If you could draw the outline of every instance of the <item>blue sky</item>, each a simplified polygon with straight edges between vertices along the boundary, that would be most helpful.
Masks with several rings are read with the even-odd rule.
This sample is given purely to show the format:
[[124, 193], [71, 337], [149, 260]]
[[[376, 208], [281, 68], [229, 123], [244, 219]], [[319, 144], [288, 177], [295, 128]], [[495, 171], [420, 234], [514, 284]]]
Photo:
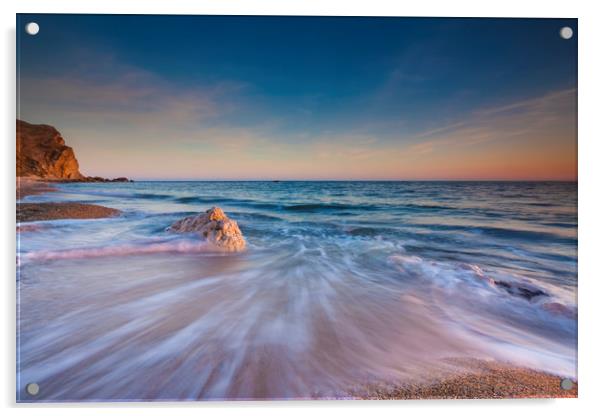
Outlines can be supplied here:
[[[74, 148], [85, 174], [107, 176], [128, 175], [136, 179], [513, 179], [576, 179], [576, 133], [577, 19], [478, 19], [195, 16], [37, 15], [18, 15], [18, 28], [33, 20], [40, 24], [40, 34], [31, 37], [18, 29], [19, 117], [31, 122], [55, 125]], [[558, 35], [562, 26], [572, 26], [576, 36], [566, 41]], [[229, 160], [227, 172], [219, 162], [220, 158]]]

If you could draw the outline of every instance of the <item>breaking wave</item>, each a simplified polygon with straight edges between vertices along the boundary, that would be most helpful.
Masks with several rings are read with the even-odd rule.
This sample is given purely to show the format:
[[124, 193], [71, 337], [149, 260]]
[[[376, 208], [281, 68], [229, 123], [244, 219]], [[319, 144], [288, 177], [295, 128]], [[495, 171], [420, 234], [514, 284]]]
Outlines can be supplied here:
[[215, 246], [203, 241], [165, 241], [167, 242], [139, 244], [129, 244], [110, 246], [60, 250], [44, 250], [25, 253], [20, 256], [21, 261], [72, 259], [77, 259], [101, 257], [114, 256], [123, 256], [143, 254], [168, 253], [194, 253], [215, 252], [220, 250]]
[[[419, 382], [448, 369], [441, 360], [448, 357], [496, 359], [572, 377], [576, 377], [576, 213], [571, 211], [577, 190], [572, 184], [354, 183], [202, 183], [60, 184], [69, 199], [82, 198], [79, 191], [103, 193], [107, 204], [125, 211], [123, 216], [99, 221], [70, 221], [48, 224], [36, 232], [20, 232], [18, 381], [34, 380], [42, 386], [37, 400], [150, 400], [344, 397], [349, 390], [369, 382]], [[229, 217], [237, 221], [248, 242], [248, 251], [237, 254], [214, 253], [214, 247], [185, 235], [170, 236], [163, 231], [179, 217], [222, 204]], [[142, 193], [164, 195], [157, 198], [135, 197]]]

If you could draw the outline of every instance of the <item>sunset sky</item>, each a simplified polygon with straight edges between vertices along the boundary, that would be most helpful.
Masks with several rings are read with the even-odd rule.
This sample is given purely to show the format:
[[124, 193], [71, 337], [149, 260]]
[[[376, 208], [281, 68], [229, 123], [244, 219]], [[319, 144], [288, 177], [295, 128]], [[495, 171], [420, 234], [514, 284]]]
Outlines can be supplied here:
[[[84, 175], [109, 177], [126, 176], [135, 179], [346, 179], [427, 180], [431, 179], [576, 180], [577, 19], [484, 19], [162, 16], [20, 15], [18, 19], [18, 118], [32, 123], [53, 124], [74, 149]], [[26, 35], [22, 28], [30, 20], [41, 25], [37, 36]], [[573, 28], [575, 35], [570, 41], [561, 38], [558, 31], [565, 25]]]

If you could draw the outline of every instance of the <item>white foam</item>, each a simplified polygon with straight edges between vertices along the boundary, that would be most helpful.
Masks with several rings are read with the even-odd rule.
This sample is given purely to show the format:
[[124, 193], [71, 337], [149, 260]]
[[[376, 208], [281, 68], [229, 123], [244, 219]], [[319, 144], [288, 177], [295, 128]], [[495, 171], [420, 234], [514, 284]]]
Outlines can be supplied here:
[[218, 247], [203, 241], [168, 241], [168, 242], [144, 244], [129, 244], [110, 246], [60, 250], [44, 250], [25, 253], [20, 256], [21, 261], [51, 260], [66, 259], [73, 259], [90, 258], [112, 256], [122, 256], [142, 254], [165, 253], [196, 253], [220, 251]]

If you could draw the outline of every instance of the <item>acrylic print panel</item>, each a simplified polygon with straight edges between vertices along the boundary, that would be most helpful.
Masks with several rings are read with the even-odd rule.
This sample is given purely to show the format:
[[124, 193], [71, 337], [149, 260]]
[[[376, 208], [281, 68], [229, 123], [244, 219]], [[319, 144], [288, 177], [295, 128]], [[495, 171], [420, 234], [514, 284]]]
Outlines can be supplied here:
[[517, 398], [577, 397], [577, 170], [576, 149], [577, 21], [573, 19], [522, 19], [58, 15], [21, 14], [17, 19], [18, 100], [17, 141], [18, 334], [17, 401], [152, 401], [205, 400]]

